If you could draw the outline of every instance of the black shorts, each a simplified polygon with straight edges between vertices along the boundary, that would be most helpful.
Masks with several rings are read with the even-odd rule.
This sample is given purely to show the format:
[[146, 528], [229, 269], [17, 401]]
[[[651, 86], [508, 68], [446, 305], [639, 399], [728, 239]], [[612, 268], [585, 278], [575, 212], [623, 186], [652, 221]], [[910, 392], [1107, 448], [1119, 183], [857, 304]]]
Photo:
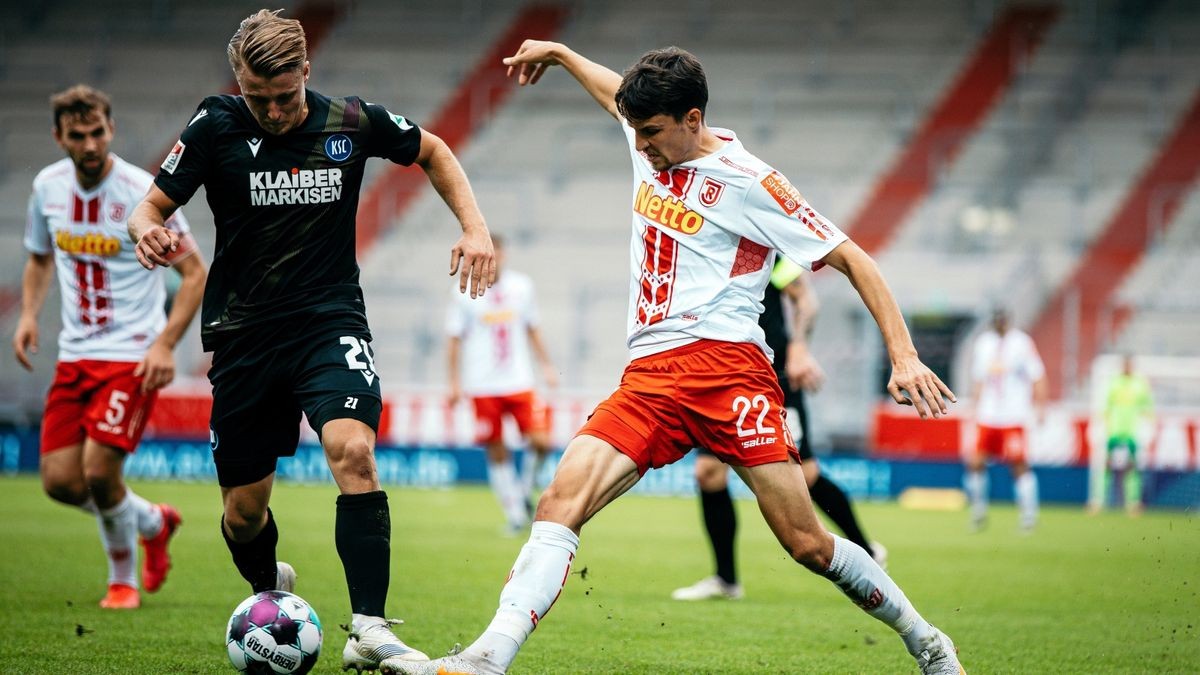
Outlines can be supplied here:
[[210, 420], [210, 440], [220, 486], [233, 487], [257, 482], [275, 471], [277, 457], [294, 455], [299, 441], [302, 411], [317, 435], [328, 421], [346, 418], [359, 420], [377, 431], [382, 407], [379, 378], [374, 365], [369, 332], [360, 326], [282, 326], [268, 334], [262, 330], [228, 341], [215, 350], [209, 376], [213, 389], [213, 408]]
[[[779, 380], [780, 386], [784, 394], [784, 405], [789, 409], [794, 409], [799, 417], [794, 424], [789, 419], [789, 427], [791, 431], [801, 460], [806, 461], [812, 459], [813, 455], [809, 439], [809, 428], [804, 395], [802, 390], [793, 390], [788, 385], [786, 377], [780, 375]], [[711, 456], [716, 456], [705, 448], [697, 448], [698, 453]]]

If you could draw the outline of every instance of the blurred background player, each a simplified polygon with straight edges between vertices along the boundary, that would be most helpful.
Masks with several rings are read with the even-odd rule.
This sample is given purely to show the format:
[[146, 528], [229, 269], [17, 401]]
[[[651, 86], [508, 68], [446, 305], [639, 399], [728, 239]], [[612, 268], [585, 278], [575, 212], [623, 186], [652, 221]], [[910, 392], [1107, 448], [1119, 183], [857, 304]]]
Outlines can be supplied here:
[[[767, 344], [774, 353], [772, 364], [791, 418], [799, 421], [792, 429], [812, 501], [843, 531], [847, 538], [867, 551], [882, 567], [886, 568], [886, 550], [877, 542], [868, 542], [855, 516], [851, 501], [838, 485], [821, 474], [818, 462], [812, 452], [804, 391], [817, 391], [824, 379], [824, 373], [808, 348], [808, 341], [819, 306], [819, 301], [801, 267], [784, 258], [779, 258], [774, 266], [762, 300], [764, 309], [759, 319]], [[728, 466], [705, 448], [697, 451], [695, 470], [705, 528], [715, 559], [715, 574], [671, 593], [675, 600], [700, 600], [712, 598], [739, 599], [744, 590], [737, 580], [735, 542], [737, 519], [728, 485]]]
[[366, 159], [377, 156], [405, 166], [417, 164], [457, 218], [464, 233], [451, 250], [450, 274], [460, 273], [460, 291], [482, 294], [494, 273], [491, 239], [462, 168], [445, 142], [385, 108], [353, 96], [332, 98], [305, 88], [311, 70], [301, 23], [263, 9], [243, 20], [227, 45], [227, 56], [242, 96], [207, 96], [192, 116], [128, 225], [142, 263], [151, 268], [177, 246], [175, 236], [161, 224], [204, 185], [214, 218], [218, 239], [202, 308], [202, 344], [214, 357], [208, 376], [213, 387], [212, 451], [223, 500], [222, 535], [239, 572], [255, 592], [293, 589], [295, 570], [275, 558], [279, 533], [269, 506], [278, 458], [296, 453], [302, 413], [320, 438], [329, 467], [340, 492], [336, 502], [335, 543], [344, 570], [352, 613], [350, 633], [342, 654], [343, 669], [375, 669], [388, 660], [425, 657], [396, 638], [384, 611], [390, 579], [390, 508], [379, 482], [374, 453], [382, 402], [355, 252], [357, 207]]
[[846, 275], [877, 322], [893, 367], [887, 389], [895, 402], [914, 405], [922, 418], [944, 414], [954, 395], [919, 358], [897, 304], [874, 261], [804, 200], [784, 176], [747, 151], [731, 130], [708, 127], [704, 115], [708, 100], [707, 77], [695, 56], [674, 47], [647, 52], [621, 76], [558, 43], [526, 40], [515, 55], [504, 60], [521, 85], [537, 83], [549, 66], [562, 65], [603, 110], [620, 123], [630, 154], [634, 194], [630, 235], [630, 311], [627, 342], [632, 358], [616, 391], [598, 405], [566, 449], [552, 481], [541, 496], [529, 539], [512, 566], [493, 619], [481, 636], [461, 652], [425, 663], [397, 663], [406, 673], [503, 673], [560, 595], [576, 554], [583, 525], [640, 480], [647, 470], [676, 462], [694, 447], [707, 447], [735, 468], [754, 493], [764, 519], [793, 560], [836, 585], [856, 605], [895, 631], [924, 674], [959, 675], [962, 671], [952, 640], [922, 617], [901, 590], [861, 547], [826, 531], [813, 511], [762, 330], [757, 324], [762, 296], [778, 251], [806, 268], [819, 260]]
[[23, 272], [21, 313], [13, 340], [15, 357], [27, 370], [34, 368], [29, 356], [39, 349], [38, 317], [56, 268], [62, 302], [58, 361], [42, 419], [40, 470], [44, 489], [52, 499], [96, 515], [109, 564], [108, 591], [100, 606], [111, 609], [131, 609], [141, 606], [136, 571], [138, 536], [145, 550], [141, 584], [149, 593], [159, 590], [170, 567], [167, 544], [181, 522], [180, 514], [169, 504], [151, 504], [123, 483], [124, 459], [136, 449], [160, 389], [174, 379], [173, 351], [197, 311], [205, 281], [205, 268], [182, 213], [165, 222], [179, 242], [166, 261], [183, 277], [168, 317], [164, 309], [167, 296], [163, 270], [146, 271], [138, 262], [126, 232], [126, 219], [151, 184], [152, 176], [109, 151], [115, 130], [108, 96], [81, 84], [51, 97], [54, 139], [68, 156], [42, 170], [33, 181], [24, 245], [30, 254]]
[[1019, 526], [1024, 531], [1031, 531], [1036, 524], [1038, 513], [1038, 485], [1027, 459], [1028, 435], [1027, 427], [1042, 415], [1046, 397], [1046, 381], [1044, 365], [1032, 338], [1021, 330], [1011, 327], [1008, 309], [998, 308], [993, 311], [990, 326], [973, 344], [970, 371], [973, 382], [977, 433], [976, 447], [967, 454], [964, 483], [970, 504], [971, 529], [978, 530], [986, 526], [988, 499], [987, 461], [989, 456], [1008, 463], [1014, 480], [1014, 491], [1019, 513]]
[[[553, 389], [557, 384], [557, 375], [541, 335], [533, 280], [523, 273], [505, 268], [504, 240], [495, 234], [492, 238], [496, 254], [496, 280], [485, 296], [474, 298], [453, 291], [446, 319], [447, 345], [451, 404], [457, 403], [464, 395], [470, 398], [475, 414], [480, 443], [484, 445], [487, 457], [489, 482], [504, 512], [509, 532], [515, 533], [527, 526], [531, 517], [530, 508], [535, 479], [550, 448], [548, 408], [535, 391], [535, 377], [529, 354], [536, 356], [545, 384]], [[503, 436], [504, 417], [512, 417], [528, 444], [519, 478]]]
[[1143, 426], [1153, 420], [1153, 399], [1148, 380], [1136, 372], [1133, 355], [1126, 355], [1122, 362], [1122, 371], [1110, 380], [1105, 397], [1104, 420], [1107, 438], [1106, 447], [1106, 461], [1100, 475], [1100, 484], [1093, 494], [1099, 495], [1099, 501], [1089, 505], [1090, 512], [1099, 512], [1107, 502], [1112, 484], [1113, 471], [1123, 473], [1122, 491], [1127, 512], [1134, 516], [1139, 515], [1143, 508], [1141, 498], [1141, 476], [1137, 461], [1140, 437]]

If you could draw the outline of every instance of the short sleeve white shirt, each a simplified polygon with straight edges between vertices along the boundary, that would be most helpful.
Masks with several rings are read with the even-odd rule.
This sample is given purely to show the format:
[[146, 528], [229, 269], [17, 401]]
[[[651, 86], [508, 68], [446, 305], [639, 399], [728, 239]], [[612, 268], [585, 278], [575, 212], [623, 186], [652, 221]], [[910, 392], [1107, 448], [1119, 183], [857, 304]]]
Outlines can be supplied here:
[[454, 286], [445, 325], [446, 335], [461, 338], [460, 359], [460, 384], [464, 393], [470, 396], [500, 396], [532, 390], [535, 384], [528, 330], [538, 325], [539, 317], [534, 295], [534, 284], [528, 276], [514, 270], [504, 269], [494, 285], [482, 296], [474, 298], [459, 292], [458, 285]]
[[[126, 362], [139, 361], [166, 324], [164, 269], [146, 270], [137, 260], [126, 228], [129, 215], [146, 194], [153, 178], [145, 171], [110, 153], [114, 165], [101, 183], [88, 191], [79, 186], [72, 161], [65, 158], [45, 168], [36, 176], [28, 206], [24, 246], [29, 252], [43, 255], [53, 253], [61, 296], [62, 331], [59, 338], [59, 361], [98, 360]], [[179, 260], [197, 251], [184, 215], [177, 211], [165, 224], [181, 235], [181, 245], [170, 259]]]
[[1033, 411], [1033, 385], [1045, 375], [1044, 365], [1029, 334], [1010, 328], [1002, 335], [991, 329], [978, 337], [973, 348], [971, 367], [972, 380], [981, 386], [975, 418], [979, 424], [995, 427], [1021, 426], [1031, 422]]
[[839, 229], [809, 206], [783, 175], [747, 151], [731, 130], [710, 128], [725, 144], [719, 151], [660, 172], [636, 149], [634, 129], [623, 122], [631, 154], [633, 173], [630, 302], [627, 337], [632, 359], [672, 349], [703, 339], [752, 343], [773, 358], [757, 320], [762, 311], [761, 299], [778, 252], [807, 270], [847, 238]]

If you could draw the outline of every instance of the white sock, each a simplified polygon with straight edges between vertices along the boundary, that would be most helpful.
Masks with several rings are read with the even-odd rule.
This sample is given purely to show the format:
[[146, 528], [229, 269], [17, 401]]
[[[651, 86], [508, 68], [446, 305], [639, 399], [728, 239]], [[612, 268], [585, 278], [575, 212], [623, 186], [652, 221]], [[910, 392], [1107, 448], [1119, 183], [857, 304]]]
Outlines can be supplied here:
[[523, 527], [528, 522], [529, 516], [525, 502], [513, 463], [511, 459], [504, 462], [496, 463], [488, 462], [488, 477], [489, 483], [501, 506], [503, 512], [510, 526]]
[[897, 632], [904, 642], [910, 653], [916, 653], [923, 640], [933, 634], [935, 629], [921, 617], [897, 585], [862, 548], [846, 539], [833, 535], [834, 541], [834, 555], [829, 567], [823, 575], [832, 581], [859, 607]]
[[158, 507], [135, 493], [127, 487], [127, 498], [132, 504], [136, 517], [137, 530], [142, 538], [150, 539], [156, 536], [161, 532], [163, 525], [162, 513]]
[[1034, 473], [1028, 470], [1017, 478], [1014, 485], [1014, 490], [1019, 512], [1020, 523], [1024, 527], [1031, 527], [1036, 523], [1038, 512], [1038, 483]]
[[964, 486], [970, 502], [971, 517], [973, 521], [981, 521], [986, 515], [988, 504], [988, 477], [986, 471], [968, 471], [964, 478]]
[[132, 502], [128, 496], [112, 508], [100, 511], [97, 517], [100, 528], [101, 539], [108, 559], [109, 571], [108, 584], [119, 583], [138, 588], [136, 571], [137, 563], [137, 523]]
[[521, 480], [521, 485], [524, 496], [532, 501], [533, 494], [537, 487], [537, 476], [541, 469], [544, 463], [545, 457], [536, 452], [531, 448], [524, 452], [522, 463]]
[[486, 630], [466, 651], [503, 671], [511, 664], [521, 646], [560, 595], [579, 544], [579, 538], [567, 527], [547, 521], [538, 521], [533, 523], [529, 540], [523, 547], [501, 592], [499, 607], [494, 618]]

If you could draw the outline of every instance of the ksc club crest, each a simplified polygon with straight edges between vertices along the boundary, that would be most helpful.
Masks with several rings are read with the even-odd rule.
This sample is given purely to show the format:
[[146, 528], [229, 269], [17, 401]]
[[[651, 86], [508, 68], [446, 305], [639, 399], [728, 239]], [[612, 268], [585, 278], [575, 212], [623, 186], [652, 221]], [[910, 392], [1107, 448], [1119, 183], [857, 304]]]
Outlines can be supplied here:
[[327, 138], [324, 148], [327, 155], [330, 159], [336, 162], [342, 162], [350, 156], [352, 149], [352, 143], [348, 136], [341, 134], [336, 134]]

